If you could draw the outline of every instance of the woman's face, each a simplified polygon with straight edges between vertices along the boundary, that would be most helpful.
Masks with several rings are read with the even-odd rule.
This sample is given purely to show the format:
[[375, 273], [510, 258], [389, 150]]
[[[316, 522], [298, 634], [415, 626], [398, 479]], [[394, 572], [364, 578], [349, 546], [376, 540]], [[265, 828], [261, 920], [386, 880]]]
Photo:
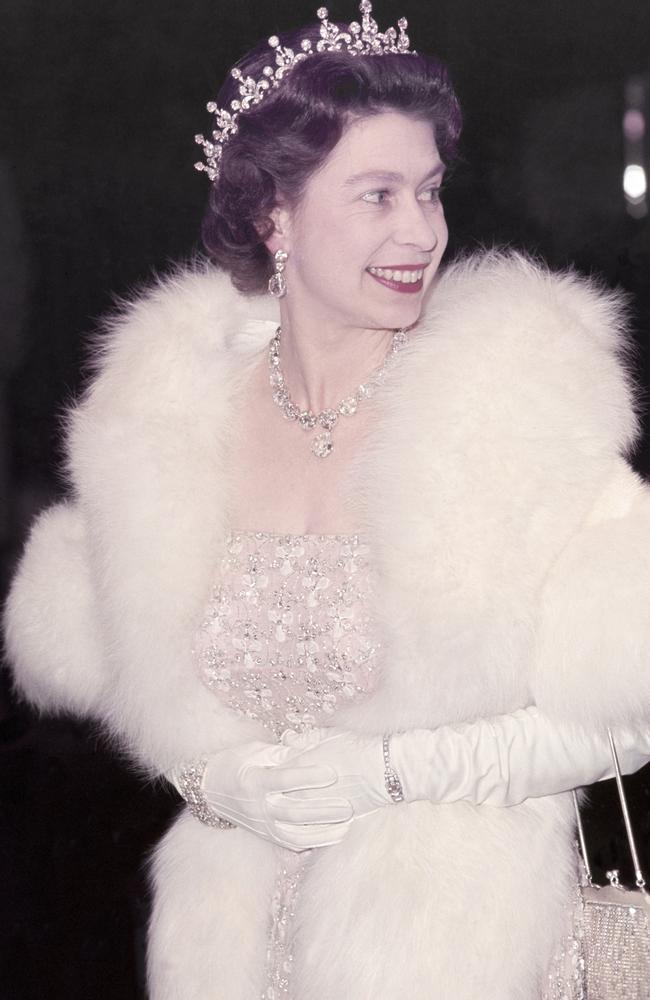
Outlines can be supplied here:
[[396, 112], [385, 112], [351, 123], [321, 169], [311, 177], [297, 209], [276, 209], [276, 232], [268, 245], [273, 252], [280, 246], [289, 253], [286, 271], [288, 289], [287, 306], [307, 309], [311, 318], [329, 325], [369, 329], [392, 329], [411, 326], [419, 317], [424, 295], [439, 266], [448, 235], [439, 193], [444, 168], [439, 156], [431, 125]]

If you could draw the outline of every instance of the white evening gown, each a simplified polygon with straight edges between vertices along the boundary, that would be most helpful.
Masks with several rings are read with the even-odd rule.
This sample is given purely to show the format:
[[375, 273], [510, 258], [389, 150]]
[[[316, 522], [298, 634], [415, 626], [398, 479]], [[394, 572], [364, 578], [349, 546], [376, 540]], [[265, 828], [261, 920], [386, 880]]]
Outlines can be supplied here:
[[[195, 638], [194, 657], [204, 683], [236, 712], [262, 722], [276, 741], [284, 730], [331, 724], [337, 705], [364, 698], [377, 684], [379, 645], [369, 610], [372, 583], [368, 547], [358, 535], [292, 535], [247, 531], [232, 531], [203, 620]], [[266, 979], [259, 1000], [299, 1000], [291, 994], [292, 922], [301, 881], [317, 849], [298, 853], [277, 848], [279, 860], [275, 888], [269, 913]], [[584, 959], [576, 921], [579, 908], [567, 914], [567, 933], [550, 968], [544, 1000], [583, 1000]]]
[[[238, 713], [262, 722], [276, 741], [287, 727], [300, 731], [311, 726], [330, 725], [337, 705], [358, 700], [373, 691], [377, 678], [379, 647], [370, 615], [371, 574], [367, 546], [358, 535], [290, 535], [239, 530], [231, 533], [204, 618], [195, 639], [195, 659], [204, 683]], [[291, 1000], [292, 922], [301, 880], [315, 851], [297, 853], [278, 848], [279, 865], [269, 918], [266, 981], [259, 1000]]]

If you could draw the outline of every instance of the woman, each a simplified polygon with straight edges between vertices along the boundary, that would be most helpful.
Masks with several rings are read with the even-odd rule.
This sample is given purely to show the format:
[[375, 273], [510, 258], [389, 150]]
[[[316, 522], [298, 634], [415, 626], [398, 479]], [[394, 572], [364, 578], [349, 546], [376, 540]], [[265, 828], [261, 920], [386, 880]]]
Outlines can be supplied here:
[[619, 301], [572, 276], [554, 277], [521, 257], [490, 254], [438, 271], [447, 236], [440, 196], [441, 177], [455, 155], [461, 117], [446, 72], [436, 61], [410, 53], [404, 30], [380, 34], [364, 1], [361, 24], [342, 32], [319, 10], [320, 25], [246, 56], [220, 95], [214, 137], [203, 140], [212, 187], [204, 241], [219, 270], [201, 265], [159, 284], [112, 322], [92, 387], [69, 419], [70, 500], [42, 514], [33, 529], [6, 608], [6, 635], [19, 689], [38, 706], [96, 716], [149, 772], [173, 777], [189, 804], [157, 849], [149, 960], [151, 1000], [293, 996], [294, 1000], [432, 998], [500, 1000], [541, 996], [577, 878], [569, 789], [610, 774], [604, 729], [616, 725], [627, 771], [650, 756], [641, 725], [649, 710], [646, 540], [650, 535], [648, 492], [621, 457], [638, 434], [628, 379], [618, 355], [624, 345]]

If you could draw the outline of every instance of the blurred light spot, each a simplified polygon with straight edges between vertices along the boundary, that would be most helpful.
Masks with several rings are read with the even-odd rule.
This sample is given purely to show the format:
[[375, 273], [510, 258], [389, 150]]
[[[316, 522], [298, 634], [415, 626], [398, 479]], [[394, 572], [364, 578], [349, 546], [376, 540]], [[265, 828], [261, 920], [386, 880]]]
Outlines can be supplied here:
[[640, 141], [645, 136], [645, 116], [639, 109], [629, 109], [624, 113], [623, 124], [623, 128], [624, 134], [627, 140], [634, 142]]
[[625, 168], [623, 182], [623, 187], [626, 198], [633, 202], [641, 201], [645, 197], [647, 190], [647, 183], [645, 170], [641, 165], [635, 164], [630, 164]]

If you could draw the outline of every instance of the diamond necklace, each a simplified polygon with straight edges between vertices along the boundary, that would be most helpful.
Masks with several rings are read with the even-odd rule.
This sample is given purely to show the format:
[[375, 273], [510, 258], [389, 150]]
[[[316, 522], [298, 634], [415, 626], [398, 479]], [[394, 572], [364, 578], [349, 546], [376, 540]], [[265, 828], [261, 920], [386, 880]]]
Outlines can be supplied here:
[[281, 409], [287, 420], [296, 421], [306, 432], [321, 428], [312, 441], [311, 450], [314, 455], [320, 458], [326, 458], [333, 450], [332, 431], [340, 416], [353, 416], [357, 411], [359, 404], [372, 396], [393, 363], [397, 354], [408, 342], [407, 336], [402, 328], [394, 332], [391, 346], [383, 362], [364, 383], [358, 386], [355, 392], [341, 400], [336, 408], [327, 408], [316, 415], [310, 410], [301, 410], [293, 401], [288, 391], [280, 364], [280, 347], [281, 327], [278, 327], [275, 335], [269, 345], [269, 379], [273, 394], [273, 400]]

